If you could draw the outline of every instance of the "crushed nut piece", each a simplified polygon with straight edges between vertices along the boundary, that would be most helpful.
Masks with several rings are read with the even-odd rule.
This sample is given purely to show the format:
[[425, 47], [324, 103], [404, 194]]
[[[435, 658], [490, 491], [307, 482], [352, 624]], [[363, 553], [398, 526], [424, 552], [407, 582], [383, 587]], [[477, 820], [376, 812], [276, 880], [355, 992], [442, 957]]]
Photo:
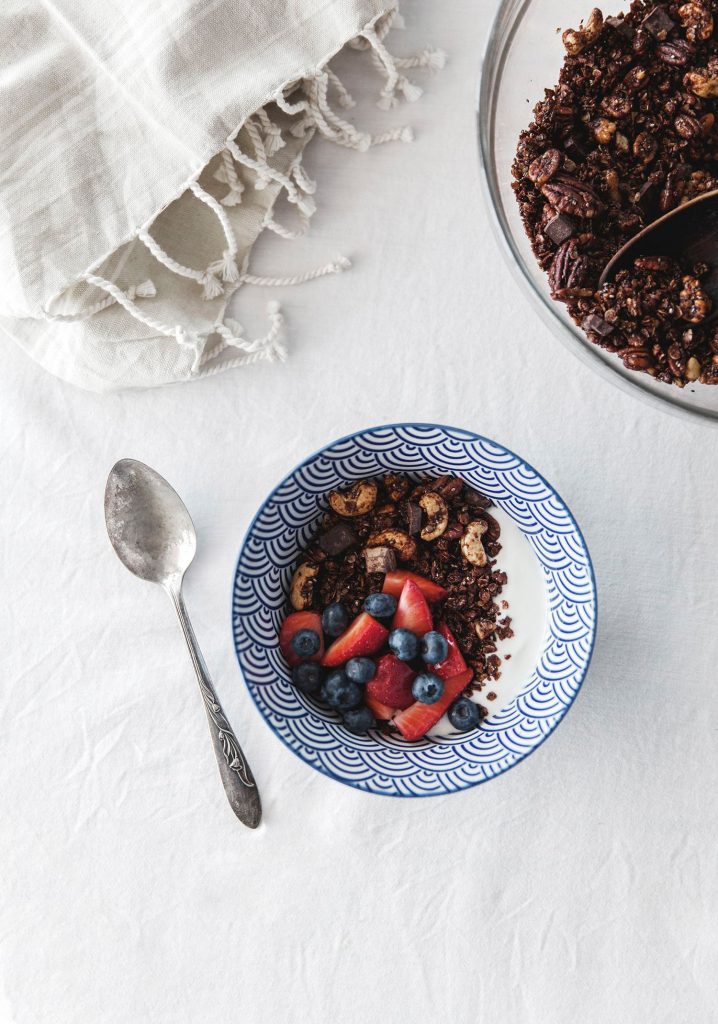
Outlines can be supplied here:
[[420, 498], [419, 505], [426, 515], [426, 522], [420, 533], [421, 539], [425, 541], [433, 541], [442, 535], [448, 526], [448, 510], [445, 502], [441, 496], [435, 492], [429, 491]]
[[701, 372], [701, 367], [699, 361], [694, 357], [690, 357], [687, 362], [685, 372], [686, 380], [693, 382], [699, 379]]

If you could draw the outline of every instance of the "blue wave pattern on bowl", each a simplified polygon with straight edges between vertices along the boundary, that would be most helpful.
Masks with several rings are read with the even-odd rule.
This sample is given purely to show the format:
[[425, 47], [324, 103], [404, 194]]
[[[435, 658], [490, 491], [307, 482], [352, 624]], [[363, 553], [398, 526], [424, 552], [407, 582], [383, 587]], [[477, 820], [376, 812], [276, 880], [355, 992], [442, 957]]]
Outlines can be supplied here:
[[[440, 426], [419, 424], [371, 429], [340, 440], [310, 458], [286, 477], [261, 508], [249, 529], [238, 561], [233, 594], [233, 632], [239, 663], [253, 699], [274, 732], [305, 762], [333, 778], [366, 791], [393, 796], [424, 796], [445, 794], [484, 782], [507, 770], [539, 745], [558, 723], [574, 699], [589, 665], [595, 633], [596, 601], [592, 565], [583, 539], [567, 507], [541, 476], [517, 456], [493, 442], [469, 432]], [[314, 703], [294, 688], [276, 642], [296, 556], [310, 539], [325, 508], [327, 492], [356, 479], [380, 475], [393, 470], [420, 475], [447, 473], [458, 475], [490, 497], [511, 516], [530, 543], [542, 567], [548, 594], [548, 628], [541, 659], [516, 700], [474, 732], [414, 743], [378, 733], [355, 737], [342, 727], [339, 715]]]

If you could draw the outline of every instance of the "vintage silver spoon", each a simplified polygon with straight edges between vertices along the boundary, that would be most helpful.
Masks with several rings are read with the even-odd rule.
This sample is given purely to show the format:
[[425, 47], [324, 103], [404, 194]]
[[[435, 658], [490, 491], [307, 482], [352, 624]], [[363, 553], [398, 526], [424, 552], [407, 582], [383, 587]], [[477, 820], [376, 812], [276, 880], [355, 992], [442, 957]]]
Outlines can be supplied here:
[[677, 260], [685, 260], [688, 264], [704, 262], [710, 266], [710, 272], [701, 279], [701, 285], [711, 299], [713, 312], [703, 323], [713, 319], [718, 313], [718, 191], [714, 190], [687, 202], [654, 221], [635, 235], [614, 255], [605, 268], [599, 280], [599, 287], [613, 278], [618, 271], [626, 267], [638, 256], [665, 256]]
[[182, 595], [182, 579], [196, 552], [196, 533], [188, 511], [178, 495], [162, 476], [139, 461], [124, 458], [114, 466], [108, 477], [104, 502], [107, 531], [114, 550], [126, 568], [139, 577], [162, 586], [171, 598], [180, 621], [197, 677], [209, 723], [212, 740], [222, 782], [234, 813], [247, 827], [256, 828], [261, 821], [261, 802], [253, 775], [217, 697], [187, 614]]

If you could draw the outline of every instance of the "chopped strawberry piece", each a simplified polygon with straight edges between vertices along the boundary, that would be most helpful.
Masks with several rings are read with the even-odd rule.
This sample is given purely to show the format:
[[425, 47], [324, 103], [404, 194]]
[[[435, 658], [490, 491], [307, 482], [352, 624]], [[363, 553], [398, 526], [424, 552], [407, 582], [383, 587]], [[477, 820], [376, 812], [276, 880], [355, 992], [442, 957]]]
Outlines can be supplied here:
[[389, 706], [374, 698], [369, 694], [365, 692], [365, 703], [377, 720], [388, 721], [393, 717], [397, 709]]
[[367, 699], [371, 698], [396, 709], [403, 709], [408, 707], [414, 700], [411, 687], [417, 673], [408, 665], [391, 654], [386, 654], [377, 661], [377, 670], [374, 678], [367, 683], [365, 690]]
[[327, 651], [322, 661], [323, 666], [335, 667], [343, 664], [353, 657], [375, 654], [385, 645], [388, 635], [388, 630], [366, 612], [362, 612], [350, 625], [346, 631], [337, 638]]
[[445, 623], [442, 622], [437, 625], [436, 630], [444, 636], [447, 641], [449, 650], [447, 658], [442, 662], [430, 667], [432, 671], [443, 679], [446, 680], [462, 672], [466, 672], [467, 666], [457, 642], [453, 635]]
[[[320, 615], [315, 612], [294, 612], [289, 615], [282, 624], [279, 635], [279, 647], [289, 665], [293, 666], [304, 660], [321, 661], [324, 651], [323, 635]], [[297, 632], [304, 629], [312, 630], [318, 634], [320, 639], [320, 647], [318, 652], [310, 658], [306, 659], [301, 658], [292, 650], [291, 643], [292, 639]]]
[[419, 637], [433, 629], [433, 618], [426, 599], [417, 584], [411, 579], [407, 579], [402, 590], [397, 608], [392, 623], [392, 628], [397, 629], [401, 628], [409, 630]]
[[433, 704], [427, 704], [417, 701], [409, 707], [401, 712], [392, 720], [405, 739], [412, 741], [420, 739], [436, 724], [446, 711], [451, 703], [458, 697], [472, 679], [474, 673], [469, 669], [445, 680], [445, 688], [443, 696]]
[[397, 570], [386, 573], [382, 591], [399, 598], [407, 579], [411, 579], [419, 588], [429, 602], [437, 602], [446, 598], [447, 592], [443, 587], [417, 574], [404, 570]]

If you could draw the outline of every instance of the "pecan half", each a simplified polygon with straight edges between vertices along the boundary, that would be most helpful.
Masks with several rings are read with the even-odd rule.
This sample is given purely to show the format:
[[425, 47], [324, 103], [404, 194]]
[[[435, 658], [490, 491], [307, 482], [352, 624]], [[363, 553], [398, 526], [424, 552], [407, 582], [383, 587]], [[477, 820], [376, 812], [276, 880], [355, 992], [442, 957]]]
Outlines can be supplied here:
[[656, 55], [662, 62], [671, 66], [682, 66], [686, 64], [694, 52], [693, 48], [686, 40], [677, 40], [669, 41], [667, 40], [660, 43], [656, 48]]
[[563, 159], [561, 152], [557, 149], [553, 148], [548, 150], [540, 156], [533, 160], [528, 169], [528, 175], [532, 182], [540, 189], [557, 173], [561, 166]]
[[592, 187], [572, 176], [565, 173], [559, 173], [549, 182], [544, 185], [541, 190], [545, 197], [555, 209], [562, 213], [588, 219], [595, 217], [602, 211], [603, 205]]
[[653, 364], [653, 359], [648, 349], [644, 347], [639, 348], [631, 348], [620, 350], [618, 354], [620, 355], [627, 369], [647, 371]]
[[606, 115], [614, 119], [618, 119], [627, 116], [631, 113], [632, 106], [631, 101], [628, 96], [623, 95], [620, 93], [615, 93], [604, 98], [601, 102], [601, 107]]
[[640, 160], [642, 164], [646, 165], [654, 159], [658, 149], [658, 144], [656, 138], [652, 135], [645, 131], [639, 133], [636, 137], [633, 144], [632, 150], [635, 157]]
[[648, 77], [648, 73], [645, 68], [635, 67], [628, 72], [623, 81], [624, 87], [630, 92], [634, 92], [643, 87]]
[[701, 125], [698, 119], [687, 113], [681, 113], [674, 119], [674, 128], [678, 135], [685, 139], [690, 139], [701, 133]]
[[556, 298], [568, 289], [580, 288], [586, 280], [590, 269], [590, 262], [586, 256], [578, 254], [574, 240], [569, 239], [558, 248], [553, 258], [548, 275], [548, 280], [552, 295]]

